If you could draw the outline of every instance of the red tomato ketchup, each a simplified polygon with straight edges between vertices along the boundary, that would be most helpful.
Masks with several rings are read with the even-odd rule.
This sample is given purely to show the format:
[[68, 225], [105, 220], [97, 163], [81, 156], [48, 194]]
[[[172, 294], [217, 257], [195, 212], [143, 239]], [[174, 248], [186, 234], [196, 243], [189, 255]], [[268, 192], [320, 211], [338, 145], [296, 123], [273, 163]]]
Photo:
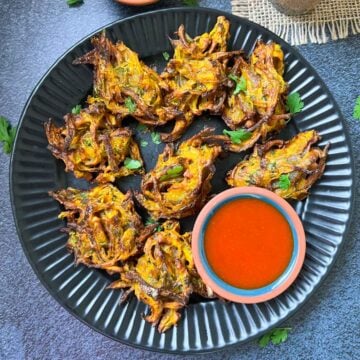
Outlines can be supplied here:
[[268, 285], [277, 279], [286, 269], [290, 261], [293, 250], [293, 240], [291, 228], [284, 216], [273, 206], [261, 200], [251, 198], [235, 199], [219, 208], [210, 220], [205, 231], [204, 245], [206, 257], [213, 271], [225, 282], [233, 286], [244, 289], [255, 289]]

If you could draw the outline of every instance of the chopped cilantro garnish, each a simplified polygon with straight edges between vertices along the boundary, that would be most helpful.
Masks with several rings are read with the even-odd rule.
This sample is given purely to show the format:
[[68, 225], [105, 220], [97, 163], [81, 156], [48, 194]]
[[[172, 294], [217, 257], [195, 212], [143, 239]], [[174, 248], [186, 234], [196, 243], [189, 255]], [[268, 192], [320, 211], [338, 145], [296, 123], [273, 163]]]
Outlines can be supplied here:
[[15, 139], [16, 131], [16, 127], [12, 127], [10, 123], [5, 117], [1, 116], [0, 117], [0, 141], [3, 145], [3, 149], [4, 153], [9, 154], [11, 153], [13, 146], [14, 141]]
[[137, 107], [135, 102], [134, 101], [131, 97], [128, 97], [126, 98], [124, 103], [126, 108], [128, 109], [129, 113], [133, 113], [135, 112]]
[[132, 159], [128, 157], [127, 157], [124, 162], [125, 167], [130, 170], [138, 169], [142, 167], [142, 163], [138, 160]]
[[246, 80], [242, 75], [240, 78], [237, 76], [233, 74], [230, 74], [228, 77], [235, 82], [236, 86], [234, 91], [233, 94], [236, 95], [242, 91], [245, 92], [247, 88]]
[[304, 106], [304, 105], [303, 101], [302, 101], [299, 93], [295, 92], [294, 92], [287, 97], [286, 104], [286, 110], [293, 114], [301, 112]]
[[281, 174], [279, 180], [279, 188], [282, 190], [286, 190], [290, 188], [291, 182], [289, 176], [289, 174]]
[[230, 136], [231, 141], [236, 144], [240, 144], [242, 142], [247, 140], [251, 137], [252, 133], [243, 129], [240, 129], [232, 131], [224, 129], [223, 132], [223, 134], [228, 136], [229, 138]]

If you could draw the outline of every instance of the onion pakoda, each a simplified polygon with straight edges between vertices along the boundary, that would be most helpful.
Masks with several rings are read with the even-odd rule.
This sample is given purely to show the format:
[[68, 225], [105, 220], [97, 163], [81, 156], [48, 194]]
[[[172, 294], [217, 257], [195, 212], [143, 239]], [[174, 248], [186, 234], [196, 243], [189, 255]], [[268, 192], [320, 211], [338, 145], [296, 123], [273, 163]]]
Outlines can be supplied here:
[[141, 184], [141, 193], [136, 193], [136, 197], [139, 202], [150, 214], [154, 219], [165, 218], [181, 218], [195, 214], [204, 205], [207, 200], [207, 196], [211, 188], [210, 182], [215, 172], [214, 161], [221, 152], [222, 148], [218, 143], [217, 136], [213, 134], [213, 129], [206, 129], [191, 138], [181, 143], [176, 150], [172, 144], [168, 144], [165, 148], [163, 153], [159, 155], [157, 163], [154, 169], [144, 175]]
[[[131, 130], [127, 128], [121, 128], [116, 126], [117, 122], [114, 116], [108, 114], [102, 104], [94, 104], [88, 108], [81, 110], [79, 114], [69, 114], [64, 117], [65, 121], [65, 126], [61, 127], [57, 127], [50, 121], [45, 124], [46, 135], [49, 143], [48, 148], [56, 158], [63, 160], [66, 166], [66, 171], [73, 171], [76, 178], [84, 178], [89, 181], [95, 181], [100, 183], [113, 182], [117, 178], [143, 172], [143, 163], [138, 145], [133, 139]], [[132, 159], [136, 166], [126, 166], [127, 159]]]
[[195, 292], [207, 297], [214, 297], [213, 292], [203, 283], [198, 274], [195, 267], [192, 255], [191, 246], [191, 233], [180, 234], [180, 226], [178, 222], [173, 220], [168, 220], [162, 224], [161, 230], [155, 233], [147, 239], [144, 248], [144, 254], [138, 259], [136, 263], [126, 263], [120, 274], [120, 279], [111, 284], [109, 288], [129, 288], [125, 292], [122, 299], [124, 301], [131, 292], [134, 292], [137, 298], [150, 307], [150, 314], [145, 316], [145, 320], [158, 327], [159, 332], [163, 332], [176, 325], [181, 316], [179, 311], [188, 303], [190, 295]]
[[124, 194], [111, 184], [97, 186], [90, 190], [79, 190], [72, 188], [49, 193], [66, 208], [58, 217], [67, 220], [67, 225], [63, 230], [69, 233], [67, 248], [74, 253], [76, 262], [92, 267], [101, 268], [111, 273], [119, 271], [118, 261], [124, 261], [137, 254], [142, 250], [145, 240], [153, 232], [153, 226], [144, 227], [140, 216], [136, 213], [130, 192]]
[[253, 154], [236, 165], [234, 169], [229, 172], [226, 180], [229, 185], [234, 187], [249, 186], [256, 186], [266, 188], [286, 199], [302, 200], [307, 196], [311, 187], [323, 174], [329, 145], [322, 149], [312, 146], [321, 138], [315, 130], [298, 133], [295, 137], [288, 141], [278, 140], [269, 141], [263, 145], [259, 145], [255, 146]]
[[249, 64], [241, 57], [237, 58], [234, 65], [231, 70], [229, 76], [236, 84], [227, 97], [222, 115], [224, 122], [233, 130], [242, 130], [245, 134], [242, 141], [236, 143], [232, 142], [228, 144], [228, 149], [235, 152], [240, 152], [252, 147], [259, 139], [265, 140], [268, 134], [275, 132], [279, 132], [286, 124], [290, 118], [290, 114], [287, 114], [284, 103], [287, 90], [287, 84], [283, 78], [284, 66], [284, 55], [279, 44], [271, 43], [265, 44], [259, 40], [250, 58]]
[[226, 65], [229, 59], [240, 52], [226, 52], [227, 45], [227, 41], [229, 37], [229, 22], [223, 17], [218, 17], [217, 22], [210, 33], [205, 33], [193, 39], [185, 33], [184, 25], [181, 25], [177, 33], [180, 39], [171, 41], [174, 48], [174, 56], [168, 63], [165, 69], [161, 75], [162, 81], [161, 85], [165, 92], [165, 104], [175, 109], [182, 114], [177, 116], [174, 128], [170, 134], [162, 134], [162, 140], [166, 142], [170, 142], [179, 138], [191, 123], [194, 117], [201, 115], [205, 110], [215, 114], [220, 114], [226, 97], [226, 87], [231, 86], [231, 81], [227, 76], [227, 70]]
[[92, 38], [92, 42], [94, 49], [80, 58], [74, 61], [75, 64], [92, 64], [94, 67], [94, 95], [88, 98], [88, 103], [103, 102], [109, 111], [115, 115], [120, 120], [126, 116], [130, 115], [143, 123], [151, 125], [163, 125], [177, 114], [172, 108], [167, 108], [163, 107], [163, 102], [162, 91], [160, 87], [161, 78], [156, 71], [147, 66], [141, 61], [136, 53], [130, 49], [122, 42], [114, 44], [105, 36], [105, 31], [100, 36]]

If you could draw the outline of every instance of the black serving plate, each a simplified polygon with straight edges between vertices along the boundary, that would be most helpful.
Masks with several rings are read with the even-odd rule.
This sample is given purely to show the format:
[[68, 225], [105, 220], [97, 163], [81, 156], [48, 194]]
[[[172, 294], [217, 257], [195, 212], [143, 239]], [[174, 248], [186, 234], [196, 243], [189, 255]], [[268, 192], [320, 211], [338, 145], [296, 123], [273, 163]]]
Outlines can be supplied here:
[[[332, 265], [346, 236], [352, 205], [354, 175], [351, 151], [348, 138], [339, 109], [329, 91], [314, 70], [295, 49], [269, 31], [247, 20], [212, 9], [198, 8], [179, 8], [151, 12], [115, 22], [106, 28], [107, 34], [113, 41], [122, 40], [131, 48], [139, 53], [145, 62], [161, 70], [165, 63], [162, 54], [165, 50], [171, 53], [171, 47], [168, 39], [183, 23], [191, 37], [211, 29], [219, 15], [225, 15], [231, 22], [230, 49], [244, 49], [246, 53], [251, 52], [257, 39], [272, 40], [281, 44], [286, 56], [286, 69], [285, 78], [290, 85], [290, 91], [298, 91], [305, 104], [303, 111], [295, 116], [286, 129], [280, 134], [280, 138], [287, 138], [300, 131], [315, 129], [322, 135], [321, 146], [331, 142], [326, 170], [323, 177], [311, 190], [311, 194], [305, 201], [292, 203], [304, 223], [307, 237], [307, 247], [305, 263], [296, 281], [285, 293], [270, 301], [255, 305], [227, 303], [218, 300], [206, 301], [195, 297], [184, 310], [179, 325], [161, 335], [141, 318], [147, 308], [134, 297], [124, 304], [119, 305], [120, 291], [105, 289], [112, 280], [105, 272], [80, 266], [74, 266], [73, 257], [65, 248], [67, 236], [59, 230], [65, 224], [57, 218], [60, 210], [58, 203], [48, 196], [48, 191], [71, 186], [83, 188], [88, 187], [87, 182], [76, 180], [70, 173], [65, 173], [63, 164], [54, 158], [46, 148], [47, 143], [43, 128], [44, 122], [50, 117], [61, 123], [62, 118], [74, 105], [84, 101], [92, 86], [92, 67], [72, 65], [72, 61], [91, 49], [90, 39], [92, 34], [74, 46], [55, 63], [33, 91], [22, 114], [11, 163], [11, 196], [14, 216], [20, 240], [30, 263], [40, 280], [56, 300], [75, 316], [99, 332], [123, 343], [150, 350], [179, 353], [189, 353], [213, 351], [244, 342], [260, 335], [279, 324], [295, 312], [310, 296], [322, 281]], [[217, 193], [225, 188], [224, 175], [242, 158], [244, 154], [232, 154], [216, 162], [217, 172], [213, 180], [213, 192]], [[151, 169], [164, 144], [156, 145], [151, 142], [150, 134], [137, 132], [136, 137], [148, 140], [150, 145], [142, 150], [147, 170]], [[219, 133], [225, 127], [221, 119], [205, 115], [196, 120], [183, 138], [187, 138], [205, 126], [215, 127]], [[138, 188], [141, 177], [132, 176], [117, 182], [119, 189]], [[182, 222], [183, 230], [191, 230], [194, 218]], [[135, 121], [128, 119], [128, 125], [135, 127]]]

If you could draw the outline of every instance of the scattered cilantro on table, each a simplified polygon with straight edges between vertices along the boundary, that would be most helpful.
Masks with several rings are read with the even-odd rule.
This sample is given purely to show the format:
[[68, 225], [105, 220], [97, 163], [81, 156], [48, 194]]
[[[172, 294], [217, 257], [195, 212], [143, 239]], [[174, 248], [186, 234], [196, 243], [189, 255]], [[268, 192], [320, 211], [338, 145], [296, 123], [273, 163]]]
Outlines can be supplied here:
[[297, 92], [291, 93], [293, 94], [288, 95], [286, 102], [286, 110], [290, 112], [291, 114], [295, 114], [301, 112], [304, 106], [304, 102], [302, 101], [299, 93]]
[[258, 341], [258, 345], [262, 348], [266, 347], [270, 342], [274, 345], [278, 345], [286, 341], [288, 337], [289, 332], [292, 328], [276, 328], [262, 336]]
[[356, 100], [355, 103], [353, 111], [353, 118], [357, 120], [360, 120], [360, 95], [359, 95]]
[[197, 0], [183, 0], [183, 5], [188, 6], [192, 6], [194, 7], [199, 6], [199, 1]]
[[138, 160], [132, 159], [128, 157], [127, 157], [124, 162], [125, 167], [130, 170], [138, 169], [142, 167], [142, 163]]
[[10, 154], [12, 150], [14, 141], [15, 140], [16, 130], [16, 125], [14, 128], [10, 123], [5, 117], [1, 116], [0, 117], [0, 142], [2, 142], [3, 146], [3, 152], [6, 154]]
[[66, 0], [68, 6], [72, 7], [74, 6], [78, 6], [82, 5], [84, 1], [82, 0]]
[[233, 81], [234, 81], [236, 85], [233, 95], [236, 95], [242, 91], [245, 92], [247, 88], [247, 85], [246, 80], [243, 76], [239, 77], [233, 74], [230, 74], [228, 77]]
[[240, 129], [232, 131], [224, 129], [223, 132], [223, 134], [228, 136], [231, 140], [232, 142], [236, 144], [240, 144], [241, 142], [245, 141], [250, 138], [252, 133], [243, 129]]

